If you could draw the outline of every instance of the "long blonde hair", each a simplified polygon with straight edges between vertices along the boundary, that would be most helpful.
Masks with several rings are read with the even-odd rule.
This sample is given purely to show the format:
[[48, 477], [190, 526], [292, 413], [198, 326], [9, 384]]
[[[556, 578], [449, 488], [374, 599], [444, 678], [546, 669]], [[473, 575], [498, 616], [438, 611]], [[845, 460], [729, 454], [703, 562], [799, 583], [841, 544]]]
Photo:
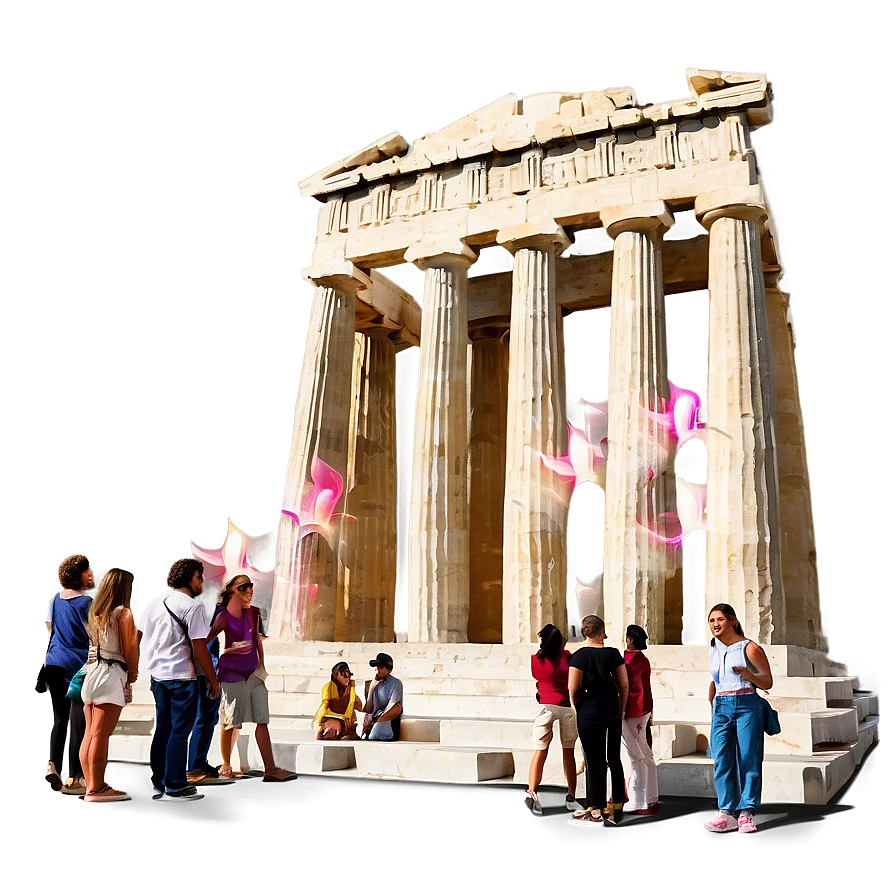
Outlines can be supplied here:
[[88, 631], [92, 641], [97, 641], [100, 632], [106, 629], [112, 613], [118, 606], [130, 607], [132, 588], [134, 576], [131, 572], [117, 568], [112, 568], [105, 575], [99, 587], [96, 598], [92, 602], [88, 617]]

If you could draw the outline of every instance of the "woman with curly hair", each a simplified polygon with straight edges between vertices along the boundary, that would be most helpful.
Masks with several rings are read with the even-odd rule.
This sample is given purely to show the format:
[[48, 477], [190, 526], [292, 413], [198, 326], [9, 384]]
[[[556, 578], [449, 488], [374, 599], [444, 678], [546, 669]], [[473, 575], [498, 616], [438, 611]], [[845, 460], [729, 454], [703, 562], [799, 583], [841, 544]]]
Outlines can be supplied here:
[[104, 780], [110, 738], [125, 704], [131, 700], [131, 685], [137, 679], [139, 651], [136, 628], [130, 605], [134, 575], [126, 570], [112, 568], [104, 577], [90, 610], [88, 621], [90, 644], [87, 670], [82, 687], [86, 727], [86, 733], [80, 751], [80, 757], [86, 780], [85, 802], [111, 802], [131, 799], [127, 793], [110, 787]]
[[[81, 702], [69, 698], [67, 694], [71, 678], [86, 663], [88, 651], [87, 619], [92, 600], [82, 592], [94, 587], [94, 577], [87, 556], [76, 554], [63, 560], [59, 568], [59, 581], [62, 588], [51, 600], [46, 619], [50, 635], [43, 673], [44, 680], [51, 697], [54, 718], [50, 741], [50, 756], [45, 777], [53, 790], [73, 795], [83, 795], [86, 789], [79, 754], [85, 728], [85, 718]], [[69, 776], [64, 785], [60, 774], [67, 730], [69, 731]]]

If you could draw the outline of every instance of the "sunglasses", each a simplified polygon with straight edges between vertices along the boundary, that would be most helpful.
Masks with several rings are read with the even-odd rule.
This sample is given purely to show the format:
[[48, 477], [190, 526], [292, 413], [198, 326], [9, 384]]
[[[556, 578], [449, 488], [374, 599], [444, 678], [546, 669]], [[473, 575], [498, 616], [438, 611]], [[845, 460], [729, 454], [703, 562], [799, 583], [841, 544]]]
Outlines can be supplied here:
[[346, 669], [340, 670], [336, 673], [339, 675], [344, 675], [348, 677], [352, 677], [353, 672], [352, 674], [351, 670]]
[[247, 583], [243, 583], [237, 586], [236, 585], [236, 590], [241, 593], [244, 593], [250, 589], [254, 589], [253, 583], [249, 582]]

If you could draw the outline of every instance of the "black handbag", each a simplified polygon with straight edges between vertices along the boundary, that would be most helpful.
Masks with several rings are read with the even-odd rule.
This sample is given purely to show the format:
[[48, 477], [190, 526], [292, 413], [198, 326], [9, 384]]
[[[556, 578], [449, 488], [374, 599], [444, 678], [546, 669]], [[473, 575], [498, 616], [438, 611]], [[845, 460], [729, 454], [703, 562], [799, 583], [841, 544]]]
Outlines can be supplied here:
[[[37, 676], [35, 688], [36, 692], [43, 693], [48, 690], [48, 686], [46, 678], [46, 664], [44, 663], [41, 667]], [[47, 651], [49, 651], [50, 643], [52, 642], [55, 613], [55, 596], [51, 613], [51, 623], [50, 636], [48, 643]]]

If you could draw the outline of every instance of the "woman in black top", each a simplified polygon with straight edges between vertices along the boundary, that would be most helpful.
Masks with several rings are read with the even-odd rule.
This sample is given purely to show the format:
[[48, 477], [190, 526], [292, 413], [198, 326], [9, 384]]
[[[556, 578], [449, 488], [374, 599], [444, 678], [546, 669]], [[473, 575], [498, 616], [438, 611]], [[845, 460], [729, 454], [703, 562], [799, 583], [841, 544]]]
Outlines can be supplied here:
[[[622, 721], [628, 698], [628, 677], [623, 657], [615, 647], [604, 647], [605, 627], [603, 620], [591, 614], [582, 620], [582, 630], [587, 642], [575, 652], [569, 661], [569, 696], [576, 709], [577, 728], [586, 761], [586, 810], [574, 814], [574, 820], [586, 822], [604, 822], [615, 825], [620, 821], [625, 798], [624, 774], [620, 756]], [[611, 772], [612, 802], [607, 805], [606, 796], [607, 766]]]

